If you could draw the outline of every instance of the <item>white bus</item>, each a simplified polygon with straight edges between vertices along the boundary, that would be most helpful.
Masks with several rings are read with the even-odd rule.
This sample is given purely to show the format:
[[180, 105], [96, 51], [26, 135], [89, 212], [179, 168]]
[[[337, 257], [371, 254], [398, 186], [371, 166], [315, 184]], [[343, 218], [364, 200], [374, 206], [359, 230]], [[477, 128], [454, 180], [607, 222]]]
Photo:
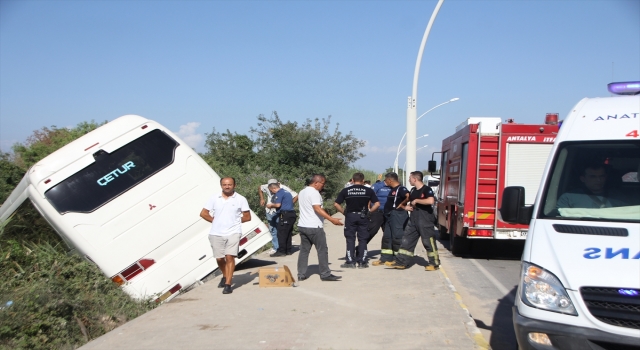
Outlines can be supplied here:
[[[32, 166], [0, 209], [0, 222], [5, 221], [28, 197], [41, 214], [71, 248], [95, 264], [127, 293], [135, 299], [155, 298], [159, 301], [164, 301], [196, 283], [218, 268], [208, 238], [210, 224], [199, 216], [208, 197], [221, 191], [220, 178], [193, 150], [169, 130], [157, 123], [139, 116], [127, 115], [106, 124], [63, 147]], [[236, 263], [241, 263], [271, 240], [267, 226], [251, 211], [251, 221], [242, 224], [243, 234]]]

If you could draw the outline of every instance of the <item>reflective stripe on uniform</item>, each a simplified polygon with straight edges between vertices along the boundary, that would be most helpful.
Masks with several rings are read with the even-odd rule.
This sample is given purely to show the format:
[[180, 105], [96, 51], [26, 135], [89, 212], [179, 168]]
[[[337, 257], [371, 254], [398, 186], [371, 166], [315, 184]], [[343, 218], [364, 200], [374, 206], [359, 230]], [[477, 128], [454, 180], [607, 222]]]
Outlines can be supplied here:
[[400, 249], [398, 252], [398, 254], [401, 254], [406, 255], [412, 257], [415, 255], [413, 253], [409, 251], [404, 249]]
[[392, 249], [382, 249], [381, 252], [381, 254], [386, 254], [391, 255], [395, 254]]
[[431, 237], [429, 238], [433, 251], [434, 252], [428, 253], [429, 258], [433, 257], [434, 263], [434, 265], [439, 266], [440, 264], [439, 255], [434, 237]]

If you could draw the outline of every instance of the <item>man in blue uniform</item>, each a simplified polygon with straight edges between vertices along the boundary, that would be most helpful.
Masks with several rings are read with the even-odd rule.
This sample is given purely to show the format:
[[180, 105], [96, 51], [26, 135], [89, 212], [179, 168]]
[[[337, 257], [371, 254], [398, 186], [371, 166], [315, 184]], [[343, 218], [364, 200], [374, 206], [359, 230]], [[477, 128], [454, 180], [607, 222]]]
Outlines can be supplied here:
[[276, 257], [285, 256], [291, 252], [291, 238], [294, 224], [297, 217], [293, 205], [293, 197], [291, 193], [280, 187], [280, 184], [276, 183], [272, 183], [267, 186], [269, 190], [273, 195], [271, 203], [267, 203], [267, 208], [270, 209], [275, 208], [278, 219], [277, 224], [278, 250], [269, 256]]
[[404, 231], [408, 218], [408, 213], [404, 209], [405, 204], [409, 201], [409, 191], [399, 183], [397, 174], [392, 172], [385, 175], [385, 184], [391, 188], [384, 208], [385, 224], [381, 246], [381, 254], [380, 259], [372, 263], [373, 266], [380, 266], [387, 262], [393, 261], [395, 256], [400, 248]]
[[[367, 212], [370, 205], [372, 210], [376, 211], [380, 203], [373, 190], [363, 185], [364, 177], [364, 173], [354, 173], [352, 179], [353, 185], [342, 190], [338, 195], [335, 201], [334, 205], [338, 211], [342, 213], [345, 217], [344, 233], [347, 247], [345, 264], [341, 265], [342, 268], [356, 268], [356, 262], [360, 268], [368, 268], [367, 256], [368, 228], [369, 221], [367, 216]], [[356, 260], [356, 237], [358, 241], [357, 250], [358, 259]], [[346, 201], [346, 208], [344, 211], [341, 204]]]
[[370, 210], [370, 222], [368, 226], [368, 231], [369, 235], [368, 244], [378, 232], [380, 228], [384, 228], [385, 223], [384, 208], [391, 188], [385, 184], [385, 182], [379, 180], [374, 184], [372, 185], [372, 189], [376, 195], [379, 200], [380, 205], [377, 210]]
[[[269, 190], [268, 185], [275, 183], [279, 184], [281, 188], [284, 189], [292, 194], [294, 204], [297, 200], [298, 196], [297, 192], [296, 192], [285, 185], [279, 183], [278, 179], [269, 179], [267, 184], [263, 184], [259, 186], [258, 192], [260, 200], [260, 206], [264, 206], [268, 203], [273, 203], [273, 193]], [[272, 238], [272, 250], [268, 253], [275, 253], [279, 247], [277, 233], [278, 221], [278, 217], [274, 208], [266, 208], [266, 217], [268, 224], [269, 230], [271, 234]]]
[[401, 246], [396, 256], [394, 261], [385, 263], [385, 265], [398, 269], [404, 269], [412, 264], [415, 249], [419, 238], [422, 238], [422, 242], [427, 252], [427, 262], [426, 271], [434, 271], [438, 269], [440, 264], [435, 235], [434, 222], [434, 214], [433, 205], [435, 202], [433, 189], [423, 183], [423, 174], [419, 171], [415, 171], [410, 174], [409, 180], [411, 186], [413, 186], [409, 195], [409, 201], [405, 208], [410, 214], [409, 220], [404, 233]]

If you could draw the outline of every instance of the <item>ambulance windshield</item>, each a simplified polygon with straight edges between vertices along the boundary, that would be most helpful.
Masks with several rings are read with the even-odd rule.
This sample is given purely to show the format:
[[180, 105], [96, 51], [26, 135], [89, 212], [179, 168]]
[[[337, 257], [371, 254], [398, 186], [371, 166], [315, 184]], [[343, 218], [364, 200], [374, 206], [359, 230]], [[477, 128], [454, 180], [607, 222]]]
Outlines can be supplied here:
[[565, 142], [560, 145], [550, 173], [550, 179], [546, 186], [540, 218], [599, 221], [640, 222], [640, 185], [638, 172], [640, 171], [640, 140], [608, 141]]

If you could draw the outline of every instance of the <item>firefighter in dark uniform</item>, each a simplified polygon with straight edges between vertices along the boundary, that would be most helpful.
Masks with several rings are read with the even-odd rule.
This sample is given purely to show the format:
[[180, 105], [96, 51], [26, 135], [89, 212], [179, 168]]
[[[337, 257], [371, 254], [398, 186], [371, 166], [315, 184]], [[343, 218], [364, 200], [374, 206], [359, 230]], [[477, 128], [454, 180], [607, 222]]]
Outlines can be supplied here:
[[[371, 210], [377, 210], [379, 206], [379, 201], [372, 189], [363, 185], [364, 178], [364, 174], [358, 172], [353, 174], [353, 185], [341, 190], [336, 199], [334, 205], [339, 212], [345, 215], [344, 233], [346, 240], [346, 263], [340, 266], [343, 268], [356, 268], [356, 262], [359, 268], [368, 268], [367, 253], [367, 244], [369, 235], [368, 231], [369, 219], [367, 214], [369, 206], [371, 205]], [[346, 202], [346, 209], [342, 208], [342, 202]], [[356, 237], [358, 242], [357, 247], [357, 260], [356, 257]]]
[[395, 256], [399, 250], [402, 242], [402, 238], [404, 234], [404, 229], [408, 220], [408, 212], [404, 209], [406, 204], [409, 200], [409, 191], [399, 183], [397, 174], [392, 172], [385, 175], [385, 184], [391, 188], [384, 208], [385, 224], [381, 246], [381, 252], [380, 259], [372, 263], [373, 266], [377, 266], [384, 265], [384, 263], [393, 261]]
[[405, 209], [410, 213], [409, 221], [406, 227], [401, 246], [396, 256], [394, 261], [385, 263], [385, 265], [398, 269], [404, 269], [412, 264], [415, 248], [420, 237], [427, 252], [427, 262], [426, 271], [434, 271], [438, 269], [440, 264], [436, 242], [434, 224], [434, 216], [433, 205], [435, 201], [433, 189], [423, 183], [423, 176], [422, 172], [416, 171], [410, 174], [410, 185], [414, 186], [411, 191], [409, 197], [409, 202]]
[[268, 203], [266, 207], [269, 208], [275, 208], [277, 209], [275, 217], [279, 217], [277, 225], [278, 250], [269, 256], [273, 257], [281, 257], [291, 253], [291, 239], [293, 230], [293, 226], [297, 217], [293, 204], [293, 198], [291, 193], [285, 190], [277, 183], [272, 183], [268, 185], [268, 190], [275, 195], [272, 198], [273, 203]]

